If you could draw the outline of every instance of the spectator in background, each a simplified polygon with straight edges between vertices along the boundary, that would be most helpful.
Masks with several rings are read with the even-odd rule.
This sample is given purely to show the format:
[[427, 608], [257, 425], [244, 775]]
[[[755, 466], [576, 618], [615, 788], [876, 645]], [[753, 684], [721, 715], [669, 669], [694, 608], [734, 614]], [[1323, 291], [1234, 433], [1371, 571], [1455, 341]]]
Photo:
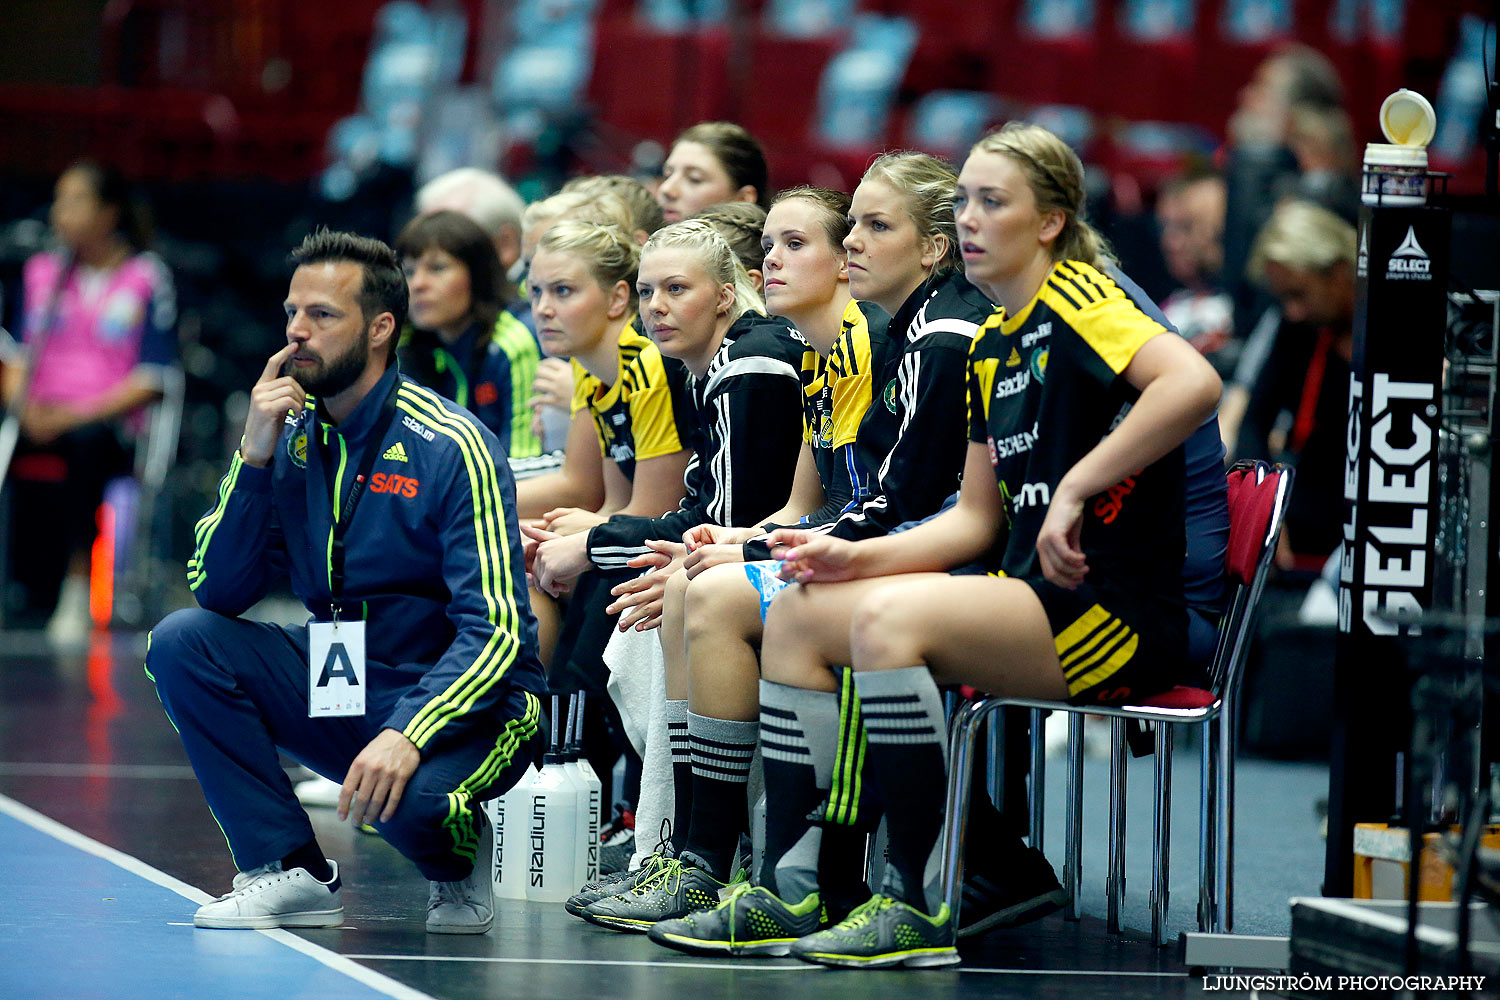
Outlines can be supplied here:
[[[501, 264], [488, 234], [468, 217], [455, 211], [444, 210], [415, 218], [402, 230], [394, 245], [409, 283], [411, 325], [402, 332], [398, 353], [403, 373], [471, 411], [510, 450], [534, 443], [528, 409], [515, 405], [516, 396], [528, 396], [536, 365], [518, 366], [493, 332], [504, 323], [517, 323], [512, 316], [504, 320]], [[524, 424], [525, 439], [517, 434]]]
[[1228, 140], [1224, 165], [1227, 188], [1227, 210], [1225, 228], [1225, 280], [1234, 303], [1236, 337], [1245, 339], [1267, 304], [1259, 289], [1245, 277], [1252, 240], [1268, 218], [1279, 194], [1297, 186], [1300, 166], [1291, 145], [1293, 109], [1298, 107], [1337, 110], [1344, 106], [1344, 89], [1334, 65], [1324, 55], [1303, 44], [1290, 44], [1278, 50], [1259, 65], [1252, 78], [1240, 92], [1237, 108], [1228, 123]]
[[1222, 286], [1226, 194], [1224, 180], [1218, 173], [1208, 170], [1189, 171], [1166, 183], [1157, 200], [1157, 216], [1161, 234], [1161, 247], [1167, 270], [1178, 286], [1162, 303], [1161, 309], [1179, 332], [1226, 376], [1237, 352], [1233, 346], [1233, 315], [1231, 299]]
[[1348, 113], [1341, 108], [1304, 103], [1291, 108], [1288, 143], [1297, 161], [1299, 174], [1295, 188], [1285, 194], [1312, 201], [1333, 212], [1352, 224], [1357, 224], [1360, 195], [1360, 175], [1361, 159]]
[[[513, 462], [543, 455], [543, 440], [532, 428], [528, 402], [541, 354], [524, 297], [519, 295], [511, 274], [521, 257], [523, 202], [513, 189], [497, 175], [475, 168], [460, 168], [432, 179], [418, 191], [415, 201], [419, 216], [443, 210], [455, 211], [476, 223], [492, 242], [499, 260], [500, 308], [489, 335], [489, 346], [503, 354], [508, 364], [509, 387], [504, 394], [512, 413], [509, 433], [496, 431]], [[487, 406], [491, 404], [476, 397], [472, 402]]]
[[525, 204], [512, 187], [496, 174], [473, 167], [464, 167], [442, 174], [426, 183], [416, 194], [415, 203], [419, 216], [443, 210], [452, 210], [467, 216], [490, 235], [500, 261], [505, 302], [511, 304], [513, 313], [525, 305], [524, 296], [518, 294], [512, 271], [521, 257], [522, 216]]
[[662, 179], [656, 194], [668, 224], [681, 221], [712, 205], [732, 201], [752, 202], [765, 209], [769, 206], [768, 171], [763, 151], [757, 140], [741, 126], [726, 122], [703, 122], [689, 128], [677, 137], [663, 166]]
[[1243, 380], [1229, 391], [1240, 398], [1244, 416], [1238, 432], [1237, 455], [1290, 462], [1297, 468], [1297, 487], [1288, 508], [1277, 561], [1281, 568], [1319, 569], [1341, 541], [1346, 410], [1352, 352], [1355, 291], [1356, 229], [1328, 210], [1306, 201], [1290, 201], [1278, 206], [1253, 244], [1248, 273], [1280, 306], [1280, 326], [1266, 362], [1252, 380], [1247, 373], [1236, 373]]
[[[121, 174], [93, 162], [79, 162], [62, 174], [57, 183], [50, 218], [61, 249], [37, 254], [25, 264], [22, 344], [7, 344], [3, 387], [7, 406], [21, 406], [21, 438], [8, 477], [12, 484], [10, 580], [17, 586], [16, 601], [6, 615], [7, 625], [47, 626], [54, 641], [81, 641], [88, 629], [88, 552], [105, 486], [113, 478], [130, 475], [138, 411], [161, 396], [165, 371], [176, 362], [176, 301], [170, 275], [160, 259], [147, 251], [150, 226]], [[29, 394], [20, 397], [29, 374]]]
[[709, 222], [728, 242], [758, 291], [764, 296], [763, 253], [761, 246], [761, 236], [768, 213], [757, 204], [746, 202], [725, 202], [705, 208], [692, 217]]

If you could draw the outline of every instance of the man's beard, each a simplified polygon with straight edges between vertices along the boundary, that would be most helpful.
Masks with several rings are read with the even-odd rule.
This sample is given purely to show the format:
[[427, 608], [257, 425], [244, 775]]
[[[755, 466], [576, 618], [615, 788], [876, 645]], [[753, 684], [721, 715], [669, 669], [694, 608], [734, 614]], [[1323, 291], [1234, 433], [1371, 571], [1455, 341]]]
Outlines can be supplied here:
[[298, 357], [312, 357], [319, 362], [317, 367], [310, 371], [297, 369], [288, 361], [287, 370], [308, 394], [321, 398], [336, 396], [351, 387], [364, 372], [369, 359], [369, 333], [366, 329], [357, 341], [344, 354], [329, 360], [320, 359], [299, 349]]

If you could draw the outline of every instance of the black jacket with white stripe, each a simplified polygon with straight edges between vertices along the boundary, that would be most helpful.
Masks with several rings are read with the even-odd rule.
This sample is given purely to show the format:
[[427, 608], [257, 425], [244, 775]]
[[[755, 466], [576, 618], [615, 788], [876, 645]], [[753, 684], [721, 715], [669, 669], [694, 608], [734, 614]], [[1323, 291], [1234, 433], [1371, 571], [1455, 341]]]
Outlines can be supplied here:
[[[704, 523], [738, 527], [754, 526], [787, 503], [802, 443], [802, 388], [799, 372], [806, 341], [782, 319], [747, 313], [734, 322], [702, 378], [690, 377], [688, 385], [698, 422], [692, 443], [696, 453], [686, 472], [686, 494], [678, 509], [660, 517], [616, 516], [590, 530], [587, 549], [594, 567], [607, 570], [624, 568], [628, 560], [648, 551], [647, 539], [679, 540], [685, 531]], [[961, 380], [958, 402], [962, 412], [964, 400]]]
[[892, 318], [888, 335], [904, 345], [900, 353], [890, 352], [885, 370], [877, 375], [872, 403], [859, 429], [856, 446], [866, 467], [878, 469], [877, 494], [848, 510], [830, 526], [814, 529], [852, 540], [881, 536], [905, 521], [924, 518], [938, 510], [944, 500], [958, 488], [967, 450], [967, 362], [970, 345], [996, 307], [959, 272], [949, 272], [933, 277], [915, 290]]

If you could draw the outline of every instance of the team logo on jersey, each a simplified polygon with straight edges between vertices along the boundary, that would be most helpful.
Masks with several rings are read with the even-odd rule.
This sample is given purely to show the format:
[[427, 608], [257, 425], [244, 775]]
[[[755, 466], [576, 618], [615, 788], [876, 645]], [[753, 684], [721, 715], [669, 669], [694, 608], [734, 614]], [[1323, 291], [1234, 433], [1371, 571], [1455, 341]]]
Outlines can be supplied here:
[[1017, 349], [1013, 346], [1010, 354], [1006, 361], [1007, 367], [1019, 367], [1022, 363], [1022, 359]]
[[893, 415], [898, 412], [897, 402], [898, 394], [898, 380], [894, 378], [887, 384], [883, 392], [882, 397], [885, 406]]
[[306, 468], [308, 447], [307, 435], [304, 430], [288, 438], [287, 443], [287, 452], [290, 459], [298, 468]]
[[1048, 349], [1043, 349], [1038, 351], [1033, 355], [1031, 365], [1031, 371], [1034, 378], [1039, 382], [1044, 382], [1050, 350]]
[[402, 442], [398, 441], [388, 448], [381, 456], [383, 460], [395, 461], [404, 463], [408, 462], [408, 457]]
[[822, 447], [827, 448], [831, 448], [834, 437], [834, 422], [831, 414], [825, 414], [822, 415], [819, 433], [819, 441]]

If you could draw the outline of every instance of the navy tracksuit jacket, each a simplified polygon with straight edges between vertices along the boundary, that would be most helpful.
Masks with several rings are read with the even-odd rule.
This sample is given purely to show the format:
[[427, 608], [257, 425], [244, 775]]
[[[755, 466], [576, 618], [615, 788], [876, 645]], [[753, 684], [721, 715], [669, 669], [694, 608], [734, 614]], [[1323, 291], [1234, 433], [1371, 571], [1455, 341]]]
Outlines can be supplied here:
[[[342, 424], [333, 426], [312, 406], [286, 421], [270, 466], [256, 469], [235, 454], [214, 508], [199, 521], [188, 578], [202, 610], [177, 611], [154, 630], [146, 664], [242, 870], [276, 860], [313, 837], [275, 756], [277, 747], [338, 781], [362, 748], [385, 727], [403, 732], [423, 757], [396, 816], [380, 830], [433, 880], [463, 879], [472, 865], [479, 820], [469, 804], [499, 794], [515, 782], [536, 753], [544, 675], [537, 653], [536, 624], [529, 607], [512, 477], [497, 439], [466, 411], [399, 375], [393, 366]], [[343, 619], [366, 619], [367, 705], [365, 717], [307, 719], [306, 628], [255, 624], [237, 618], [284, 577], [316, 618], [329, 617], [332, 512], [326, 468], [336, 472], [337, 503], [341, 508], [385, 400], [398, 379], [396, 408], [347, 531]]]

